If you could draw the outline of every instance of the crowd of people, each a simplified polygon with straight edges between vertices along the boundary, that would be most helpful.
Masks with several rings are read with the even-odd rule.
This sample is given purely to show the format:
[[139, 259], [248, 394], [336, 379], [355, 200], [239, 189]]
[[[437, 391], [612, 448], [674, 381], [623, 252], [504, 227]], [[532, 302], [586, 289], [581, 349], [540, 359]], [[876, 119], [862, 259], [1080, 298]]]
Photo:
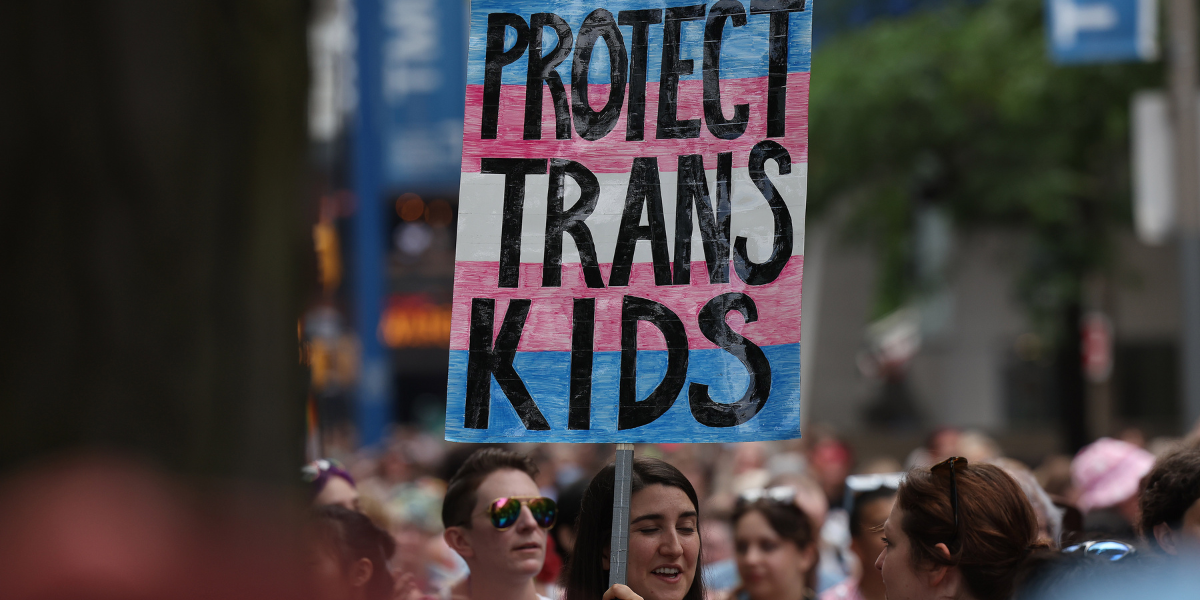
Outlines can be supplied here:
[[399, 430], [382, 452], [361, 451], [311, 463], [303, 469], [314, 507], [307, 536], [313, 587], [321, 598], [424, 600], [890, 600], [945, 598], [984, 600], [1129, 597], [1200, 598], [1200, 547], [1200, 442], [1185, 440], [1143, 448], [1138, 439], [1101, 438], [1070, 457], [1051, 457], [1034, 468], [1002, 455], [999, 446], [980, 433], [941, 429], [902, 462], [888, 457], [857, 460], [850, 445], [826, 431], [788, 442], [638, 445], [633, 463], [624, 585], [610, 585], [615, 470], [612, 445], [570, 444], [483, 446], [447, 444], [419, 431]]

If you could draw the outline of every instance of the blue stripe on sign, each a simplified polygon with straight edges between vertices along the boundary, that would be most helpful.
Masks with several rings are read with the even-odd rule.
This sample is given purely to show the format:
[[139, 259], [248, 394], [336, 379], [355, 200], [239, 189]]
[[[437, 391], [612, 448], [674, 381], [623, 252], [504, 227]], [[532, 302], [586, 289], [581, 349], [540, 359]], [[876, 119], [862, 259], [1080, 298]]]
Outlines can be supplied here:
[[[551, 426], [550, 431], [527, 431], [493, 378], [491, 385], [490, 424], [487, 430], [463, 428], [468, 351], [450, 351], [446, 440], [461, 442], [663, 442], [731, 442], [751, 440], [788, 439], [799, 437], [800, 344], [787, 344], [762, 347], [772, 367], [771, 393], [761, 412], [744, 424], [729, 428], [712, 428], [699, 424], [691, 415], [686, 386], [670, 409], [658, 419], [645, 426], [620, 432], [616, 431], [619, 385], [620, 351], [594, 352], [590, 430], [567, 430], [570, 352], [518, 352], [513, 365]], [[692, 350], [689, 355], [688, 382], [708, 384], [711, 398], [719, 402], [733, 402], [744, 394], [749, 378], [744, 366], [724, 349]], [[638, 398], [645, 398], [660, 381], [666, 370], [667, 351], [638, 351]]]
[[[561, 6], [543, 0], [493, 1], [475, 0], [471, 17], [467, 84], [483, 85], [488, 13], [509, 12], [518, 14], [528, 22], [530, 15], [536, 12], [553, 12], [563, 18], [575, 34], [586, 16], [595, 8], [595, 4], [575, 1], [563, 2]], [[749, 0], [743, 0], [748, 16], [747, 25], [735, 28], [728, 20], [725, 26], [720, 63], [722, 79], [762, 77], [768, 75], [768, 48], [769, 14], [748, 15]], [[805, 11], [790, 14], [788, 62], [788, 72], [806, 72], [810, 71], [812, 4], [809, 0]], [[682, 22], [680, 58], [695, 60], [693, 73], [680, 79], [698, 79], [702, 78], [704, 19]], [[647, 81], [656, 83], [660, 77], [663, 36], [662, 23], [649, 27]], [[609, 83], [609, 62], [607, 46], [599, 39], [593, 50], [589, 72], [589, 83], [599, 84]], [[654, 3], [643, 0], [617, 0], [603, 4], [615, 17], [620, 10], [695, 5], [695, 0], [664, 0]], [[502, 83], [507, 84], [526, 84], [528, 59], [526, 55], [502, 69]], [[566, 84], [570, 83], [573, 53], [555, 69]], [[546, 28], [543, 35], [543, 54], [548, 54], [557, 42], [552, 28]], [[624, 26], [620, 28], [628, 54], [632, 39], [632, 26]], [[507, 27], [506, 49], [511, 48], [516, 39], [515, 31]]]

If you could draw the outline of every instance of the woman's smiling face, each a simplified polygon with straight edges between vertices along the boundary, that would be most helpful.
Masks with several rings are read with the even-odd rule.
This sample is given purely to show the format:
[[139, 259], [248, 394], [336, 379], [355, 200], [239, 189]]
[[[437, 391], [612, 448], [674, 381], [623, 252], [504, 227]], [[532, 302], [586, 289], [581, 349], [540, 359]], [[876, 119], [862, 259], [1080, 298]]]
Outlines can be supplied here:
[[629, 545], [627, 575], [627, 585], [645, 600], [681, 600], [687, 594], [696, 576], [697, 560], [701, 545], [696, 508], [684, 491], [678, 488], [655, 484], [646, 487], [633, 494], [630, 501]]

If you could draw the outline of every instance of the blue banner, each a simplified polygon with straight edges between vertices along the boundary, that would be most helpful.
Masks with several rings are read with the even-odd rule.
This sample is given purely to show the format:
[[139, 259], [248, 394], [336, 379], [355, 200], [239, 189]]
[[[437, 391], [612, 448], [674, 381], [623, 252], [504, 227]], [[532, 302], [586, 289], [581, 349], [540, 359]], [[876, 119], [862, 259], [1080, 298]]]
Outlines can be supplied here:
[[380, 52], [382, 59], [382, 89], [385, 133], [383, 143], [385, 188], [391, 191], [452, 192], [458, 185], [462, 144], [465, 83], [466, 15], [466, 0], [382, 0], [383, 37]]

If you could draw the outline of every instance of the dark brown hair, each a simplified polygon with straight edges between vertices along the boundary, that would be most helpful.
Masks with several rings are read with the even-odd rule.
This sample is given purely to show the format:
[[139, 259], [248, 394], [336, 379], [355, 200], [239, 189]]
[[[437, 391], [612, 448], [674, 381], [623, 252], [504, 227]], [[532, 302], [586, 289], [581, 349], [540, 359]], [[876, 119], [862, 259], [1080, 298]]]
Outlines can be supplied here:
[[493, 472], [504, 469], [510, 469], [523, 472], [535, 479], [539, 469], [525, 456], [499, 447], [488, 447], [476, 451], [466, 460], [450, 480], [444, 497], [441, 515], [444, 527], [460, 526], [469, 528], [471, 515], [477, 501], [476, 491], [484, 479]]
[[[577, 536], [574, 550], [562, 576], [566, 600], [600, 600], [608, 587], [608, 571], [602, 568], [604, 553], [611, 543], [612, 518], [614, 495], [615, 466], [611, 464], [602, 469], [592, 480], [584, 494], [576, 526]], [[651, 458], [635, 458], [632, 467], [631, 496], [649, 485], [661, 485], [682, 489], [699, 513], [698, 497], [691, 483], [677, 468], [663, 461]], [[684, 600], [703, 600], [705, 596], [701, 567], [703, 552], [702, 543], [696, 561], [696, 574]]]
[[[782, 502], [768, 498], [761, 498], [752, 502], [737, 502], [730, 520], [736, 530], [737, 524], [741, 518], [752, 512], [757, 512], [763, 515], [771, 527], [781, 538], [794, 544], [800, 551], [813, 545], [815, 541], [813, 523], [806, 513], [793, 502]], [[814, 561], [811, 567], [804, 575], [806, 586], [816, 589], [816, 573], [819, 561]]]
[[1152, 528], [1161, 523], [1165, 523], [1173, 529], [1179, 528], [1184, 514], [1200, 497], [1200, 449], [1189, 448], [1175, 452], [1160, 459], [1144, 480], [1144, 486], [1139, 501], [1141, 516], [1139, 529], [1152, 549], [1161, 550]]
[[857, 538], [866, 532], [873, 532], [883, 523], [864, 523], [865, 515], [867, 507], [878, 501], [886, 501], [890, 504], [894, 499], [897, 493], [896, 489], [884, 486], [878, 489], [864, 492], [855, 496], [848, 517], [848, 526], [851, 537]]
[[[897, 492], [897, 505], [904, 513], [900, 527], [909, 539], [914, 569], [932, 566], [958, 566], [972, 596], [980, 600], [1003, 600], [1011, 597], [1015, 580], [1023, 564], [1033, 551], [1045, 547], [1045, 543], [1038, 542], [1036, 515], [1019, 485], [999, 467], [987, 464], [970, 464], [954, 470], [958, 502], [958, 531], [951, 501], [951, 482], [949, 473], [934, 473], [927, 467], [912, 469]], [[945, 544], [950, 552], [949, 558], [934, 548], [939, 543]]]
[[731, 522], [735, 528], [737, 523], [742, 517], [751, 512], [759, 512], [764, 516], [774, 531], [782, 538], [793, 543], [800, 549], [806, 548], [814, 542], [812, 522], [804, 512], [798, 506], [793, 503], [780, 502], [769, 498], [763, 498], [747, 503], [740, 502], [736, 505], [731, 517]]
[[314, 541], [330, 546], [344, 569], [348, 569], [353, 563], [363, 558], [369, 559], [372, 564], [372, 574], [366, 585], [367, 599], [384, 600], [392, 598], [394, 583], [387, 563], [396, 550], [395, 540], [390, 534], [378, 528], [364, 515], [335, 504], [313, 508], [311, 525]]

